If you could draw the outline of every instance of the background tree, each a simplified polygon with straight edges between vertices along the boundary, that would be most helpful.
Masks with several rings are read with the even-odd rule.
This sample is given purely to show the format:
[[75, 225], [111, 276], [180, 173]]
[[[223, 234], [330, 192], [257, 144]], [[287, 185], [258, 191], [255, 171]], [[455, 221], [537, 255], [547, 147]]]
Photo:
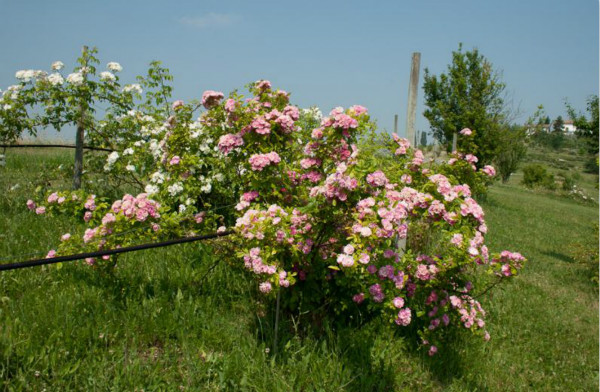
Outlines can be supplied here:
[[[438, 76], [430, 74], [429, 70], [425, 68], [424, 86], [425, 102], [428, 108], [424, 111], [424, 116], [429, 120], [434, 137], [441, 143], [450, 144], [453, 134], [464, 128], [469, 128], [476, 131], [473, 139], [469, 144], [470, 151], [462, 151], [472, 153], [479, 157], [479, 166], [491, 163], [498, 154], [498, 143], [503, 122], [506, 117], [505, 103], [503, 97], [505, 85], [500, 79], [498, 73], [493, 70], [492, 65], [476, 48], [471, 51], [463, 52], [461, 43], [458, 50], [452, 53], [452, 63], [448, 67], [447, 73], [443, 73]], [[458, 149], [461, 149], [461, 138], [459, 137]]]
[[588, 97], [587, 106], [587, 110], [590, 116], [589, 120], [583, 113], [577, 113], [573, 107], [567, 102], [566, 104], [568, 113], [577, 129], [576, 133], [577, 137], [585, 142], [586, 148], [591, 156], [586, 168], [591, 172], [598, 173], [599, 132], [599, 97], [595, 95]]
[[424, 147], [427, 146], [427, 136], [426, 132], [421, 132], [420, 145]]
[[525, 158], [527, 151], [527, 147], [525, 143], [526, 135], [526, 130], [524, 126], [513, 125], [500, 134], [499, 141], [499, 150], [503, 152], [497, 156], [494, 162], [495, 166], [503, 183], [507, 183], [512, 173], [516, 172], [521, 161]]
[[563, 131], [564, 125], [564, 121], [562, 117], [562, 116], [559, 115], [554, 122], [552, 126], [553, 132], [562, 133]]

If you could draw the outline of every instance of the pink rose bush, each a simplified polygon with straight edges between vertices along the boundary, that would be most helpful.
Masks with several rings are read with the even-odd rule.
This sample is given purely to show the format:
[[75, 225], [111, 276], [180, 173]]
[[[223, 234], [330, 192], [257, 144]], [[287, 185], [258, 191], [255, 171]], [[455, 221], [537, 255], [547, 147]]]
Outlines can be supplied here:
[[[190, 105], [177, 104], [175, 113], [161, 118], [136, 115], [138, 136], [132, 136], [107, 162], [108, 170], [123, 170], [129, 165], [145, 162], [139, 173], [141, 192], [112, 201], [105, 196], [58, 191], [45, 196], [43, 203], [28, 201], [27, 206], [32, 211], [45, 208], [41, 213], [72, 212], [87, 225], [84, 233], [64, 235], [53, 256], [84, 249], [107, 249], [132, 243], [201, 233], [234, 231], [227, 263], [238, 266], [256, 280], [257, 293], [268, 299], [279, 293], [287, 310], [300, 306], [296, 300], [302, 293], [305, 308], [317, 312], [327, 300], [336, 313], [359, 311], [377, 313], [399, 328], [417, 328], [427, 353], [433, 355], [440, 350], [450, 328], [466, 329], [486, 337], [485, 312], [477, 298], [489, 284], [516, 276], [526, 260], [521, 254], [507, 251], [492, 254], [485, 244], [485, 213], [474, 198], [495, 173], [492, 167], [476, 168], [477, 156], [457, 153], [447, 162], [438, 165], [397, 135], [374, 143], [374, 126], [365, 107], [335, 108], [325, 118], [290, 105], [288, 92], [273, 89], [270, 82], [263, 80], [249, 85], [250, 97], [206, 90], [200, 104], [207, 109], [195, 119]], [[103, 260], [89, 260], [94, 269], [107, 262]]]

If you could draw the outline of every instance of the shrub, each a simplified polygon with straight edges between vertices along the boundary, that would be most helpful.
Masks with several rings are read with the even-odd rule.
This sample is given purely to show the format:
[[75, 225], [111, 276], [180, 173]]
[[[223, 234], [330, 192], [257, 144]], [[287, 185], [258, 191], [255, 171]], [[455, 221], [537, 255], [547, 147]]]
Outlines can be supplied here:
[[[267, 80], [249, 84], [250, 98], [246, 99], [235, 91], [226, 98], [221, 92], [205, 91], [201, 103], [206, 109], [197, 120], [193, 118], [194, 105], [175, 101], [170, 117], [148, 116], [141, 112], [129, 113], [121, 119], [135, 129], [121, 148], [107, 157], [105, 171], [112, 173], [136, 171], [146, 193], [112, 198], [80, 192], [58, 191], [46, 194], [41, 202], [28, 201], [29, 208], [39, 214], [68, 213], [87, 222], [85, 233], [64, 234], [59, 248], [50, 252], [48, 257], [86, 250], [108, 249], [144, 241], [186, 236], [204, 232], [224, 232], [232, 226], [231, 246], [225, 259], [234, 266], [246, 270], [267, 303], [285, 290], [281, 306], [289, 312], [311, 311], [318, 315], [363, 313], [378, 315], [400, 327], [417, 328], [423, 345], [432, 356], [452, 329], [466, 329], [489, 338], [485, 325], [485, 312], [476, 298], [486, 287], [517, 274], [525, 259], [520, 254], [506, 251], [493, 255], [484, 243], [487, 230], [483, 211], [471, 194], [496, 173], [491, 166], [476, 169], [477, 156], [458, 154], [441, 166], [426, 160], [423, 153], [395, 134], [380, 142], [377, 155], [361, 153], [358, 147], [376, 131], [366, 108], [356, 105], [347, 109], [336, 107], [324, 118], [317, 110], [302, 110], [290, 104], [288, 92], [273, 89]], [[88, 265], [106, 270], [112, 268], [112, 260], [88, 260]], [[398, 249], [398, 239], [409, 238], [407, 248]], [[471, 186], [459, 182], [468, 177]]]
[[531, 164], [524, 167], [523, 170], [524, 175], [522, 182], [526, 187], [530, 188], [541, 187], [552, 190], [556, 188], [554, 176], [550, 173], [548, 173], [547, 169], [543, 166], [539, 164]]

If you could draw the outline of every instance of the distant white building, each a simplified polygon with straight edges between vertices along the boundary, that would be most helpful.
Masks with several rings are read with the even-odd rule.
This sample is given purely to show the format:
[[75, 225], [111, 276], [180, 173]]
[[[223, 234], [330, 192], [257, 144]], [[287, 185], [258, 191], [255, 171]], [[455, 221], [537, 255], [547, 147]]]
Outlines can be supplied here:
[[[531, 135], [538, 131], [549, 133], [553, 131], [554, 127], [554, 122], [551, 124], [536, 124], [538, 125], [530, 124], [526, 124], [527, 134]], [[565, 134], [570, 135], [574, 135], [577, 129], [572, 120], [564, 120], [562, 129]]]
[[577, 129], [572, 120], [566, 120], [564, 121], [563, 130], [564, 132], [569, 135], [574, 135]]

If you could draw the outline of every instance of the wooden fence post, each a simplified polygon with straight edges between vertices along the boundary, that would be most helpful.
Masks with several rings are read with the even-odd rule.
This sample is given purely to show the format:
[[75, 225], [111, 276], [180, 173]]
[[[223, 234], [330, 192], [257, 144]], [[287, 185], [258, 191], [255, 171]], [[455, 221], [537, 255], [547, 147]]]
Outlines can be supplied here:
[[[75, 191], [81, 188], [81, 180], [83, 168], [83, 157], [84, 135], [85, 132], [84, 127], [84, 120], [86, 112], [84, 104], [80, 102], [79, 107], [79, 115], [77, 120], [76, 141], [74, 169], [73, 185], [72, 186]], [[87, 53], [88, 47], [83, 45], [82, 52], [85, 61], [84, 66], [87, 66]], [[84, 83], [88, 80], [85, 73], [83, 73]]]
[[396, 113], [394, 116], [394, 133], [396, 133], [397, 135], [398, 129], [398, 116]]
[[458, 136], [457, 132], [455, 132], [453, 133], [452, 148], [452, 152], [457, 151], [457, 140]]
[[410, 78], [408, 100], [406, 126], [406, 137], [414, 147], [417, 143], [415, 136], [415, 124], [416, 116], [417, 96], [419, 79], [420, 59], [421, 54], [418, 52], [412, 53], [412, 60]]

